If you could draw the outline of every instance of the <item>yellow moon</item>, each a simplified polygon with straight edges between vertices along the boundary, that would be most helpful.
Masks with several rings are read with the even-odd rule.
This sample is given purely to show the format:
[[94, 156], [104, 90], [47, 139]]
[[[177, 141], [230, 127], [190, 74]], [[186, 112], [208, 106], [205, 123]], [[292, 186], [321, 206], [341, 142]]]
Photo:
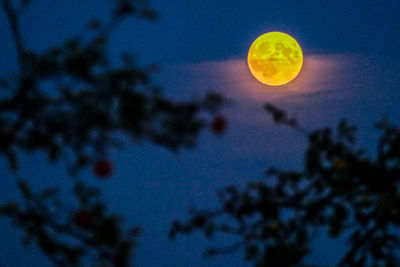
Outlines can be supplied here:
[[262, 83], [273, 86], [277, 86], [286, 84], [293, 80], [299, 73], [302, 67], [303, 61], [303, 56], [301, 48], [297, 41], [289, 35], [281, 32], [270, 32], [260, 36], [254, 41], [249, 50], [248, 57], [248, 66], [253, 76]]

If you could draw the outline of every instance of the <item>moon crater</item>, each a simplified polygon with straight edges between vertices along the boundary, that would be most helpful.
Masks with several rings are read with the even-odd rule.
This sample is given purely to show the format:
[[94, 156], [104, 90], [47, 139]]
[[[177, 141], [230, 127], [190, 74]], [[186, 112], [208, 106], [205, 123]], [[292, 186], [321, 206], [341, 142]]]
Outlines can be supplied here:
[[268, 85], [277, 86], [285, 84], [293, 80], [300, 72], [303, 62], [303, 55], [300, 47], [296, 40], [284, 33], [278, 32], [271, 32], [263, 35], [256, 39], [250, 48], [248, 55], [248, 62], [249, 68], [254, 77], [261, 82]]

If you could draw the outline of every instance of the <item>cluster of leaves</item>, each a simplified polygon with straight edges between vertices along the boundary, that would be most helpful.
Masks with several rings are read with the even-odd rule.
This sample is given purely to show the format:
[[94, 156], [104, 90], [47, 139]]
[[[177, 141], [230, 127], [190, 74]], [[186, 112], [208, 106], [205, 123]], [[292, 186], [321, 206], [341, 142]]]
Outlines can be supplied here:
[[[226, 101], [218, 94], [209, 94], [200, 99], [180, 102], [173, 101], [164, 97], [157, 86], [152, 83], [151, 76], [156, 68], [152, 66], [138, 67], [131, 54], [122, 54], [120, 62], [116, 63], [108, 57], [107, 44], [110, 33], [123, 19], [133, 16], [153, 20], [157, 18], [157, 14], [148, 4], [147, 0], [112, 0], [113, 8], [110, 20], [106, 24], [94, 19], [89, 24], [90, 34], [69, 39], [59, 45], [40, 52], [30, 50], [24, 44], [18, 19], [33, 1], [29, 0], [16, 1], [0, 0], [1, 5], [9, 23], [17, 54], [19, 72], [2, 76], [0, 82], [0, 154], [7, 157], [11, 171], [18, 172], [17, 152], [41, 150], [46, 152], [48, 160], [52, 162], [63, 160], [70, 175], [76, 179], [81, 169], [92, 165], [96, 175], [103, 178], [112, 174], [113, 166], [107, 155], [110, 149], [121, 147], [126, 139], [137, 141], [148, 141], [175, 151], [193, 146], [200, 131], [205, 128], [208, 114], [217, 113]], [[79, 208], [67, 208], [54, 189], [50, 189], [35, 195], [26, 182], [18, 182], [23, 198], [23, 203], [11, 202], [0, 207], [0, 215], [11, 218], [17, 227], [22, 228], [26, 234], [25, 243], [36, 240], [42, 250], [59, 266], [84, 265], [101, 263], [107, 266], [129, 266], [130, 253], [135, 244], [134, 238], [138, 233], [136, 228], [132, 231], [123, 231], [118, 216], [108, 214], [96, 190], [76, 180], [75, 195], [80, 204]], [[225, 127], [225, 122], [220, 120], [215, 132], [221, 132]]]
[[[45, 146], [50, 160], [57, 160], [63, 152], [69, 154], [69, 168], [73, 171], [90, 163], [99, 155], [105, 155], [107, 148], [120, 145], [120, 141], [115, 138], [115, 133], [122, 132], [127, 133], [135, 140], [149, 140], [155, 143], [175, 150], [180, 148], [194, 146], [197, 134], [206, 125], [200, 116], [202, 112], [216, 112], [224, 100], [218, 95], [212, 93], [202, 99], [184, 102], [175, 102], [164, 98], [157, 87], [151, 83], [150, 76], [155, 67], [137, 67], [132, 56], [128, 54], [122, 54], [122, 66], [115, 68], [107, 57], [106, 48], [108, 34], [122, 18], [128, 15], [141, 15], [147, 18], [155, 18], [154, 12], [147, 7], [136, 8], [137, 1], [116, 1], [116, 6], [111, 21], [102, 26], [99, 22], [90, 22], [96, 33], [89, 41], [79, 37], [69, 39], [59, 46], [40, 53], [27, 50], [20, 43], [19, 59], [21, 75], [3, 78], [0, 88], [8, 96], [0, 101], [0, 120], [1, 152], [6, 154], [12, 168], [17, 169], [16, 149], [28, 151]], [[17, 14], [12, 10], [9, 1], [4, 0], [2, 5], [14, 22]], [[15, 40], [20, 40], [17, 30], [15, 32]]]
[[[400, 129], [384, 119], [376, 125], [382, 133], [378, 141], [377, 152], [374, 157], [369, 157], [366, 152], [356, 146], [355, 127], [342, 120], [335, 129], [326, 128], [308, 133], [308, 148], [305, 153], [304, 169], [292, 171], [280, 170], [272, 168], [266, 171], [266, 179], [249, 183], [247, 187], [241, 190], [233, 186], [227, 188], [219, 193], [221, 207], [215, 210], [195, 211], [187, 222], [175, 222], [169, 236], [174, 239], [178, 233], [189, 234], [197, 229], [203, 231], [206, 237], [212, 238], [216, 233], [237, 236], [239, 242], [229, 247], [213, 248], [207, 251], [207, 255], [228, 253], [241, 248], [245, 249], [246, 259], [253, 262], [255, 266], [303, 266], [305, 256], [311, 253], [310, 243], [318, 234], [324, 231], [333, 238], [344, 236], [348, 238], [349, 248], [335, 266], [400, 266], [400, 237], [398, 233], [400, 229]], [[297, 126], [297, 122], [280, 109], [267, 103], [266, 108], [277, 123], [283, 123], [304, 133], [304, 130]]]
[[79, 203], [80, 209], [68, 207], [59, 198], [59, 192], [57, 188], [48, 188], [37, 194], [32, 193], [26, 182], [21, 180], [18, 184], [23, 198], [23, 203], [10, 202], [0, 208], [0, 215], [11, 217], [14, 225], [23, 229], [25, 233], [23, 241], [26, 246], [35, 241], [56, 266], [78, 266], [91, 264], [93, 266], [130, 266], [131, 254], [135, 239], [140, 232], [140, 228], [135, 227], [123, 233], [120, 226], [121, 220], [119, 216], [107, 213], [105, 207], [100, 198], [100, 192], [96, 189], [88, 186], [81, 182], [77, 182], [74, 187], [74, 194]]

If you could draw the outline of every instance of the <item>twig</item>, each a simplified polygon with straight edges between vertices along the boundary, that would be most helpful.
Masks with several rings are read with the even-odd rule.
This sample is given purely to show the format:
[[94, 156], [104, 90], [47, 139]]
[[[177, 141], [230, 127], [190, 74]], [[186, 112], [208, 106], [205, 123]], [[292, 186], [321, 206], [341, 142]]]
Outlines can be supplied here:
[[368, 242], [369, 240], [372, 236], [380, 227], [379, 223], [366, 232], [364, 236], [354, 244], [351, 250], [347, 253], [346, 254], [336, 266], [337, 267], [343, 267], [347, 264], [351, 263], [351, 261], [354, 257], [356, 253], [357, 253], [361, 246]]
[[20, 27], [19, 22], [17, 18], [17, 14], [15, 10], [13, 9], [9, 0], [2, 0], [2, 4], [8, 20], [10, 24], [12, 34], [14, 42], [16, 47], [19, 66], [22, 77], [26, 77], [27, 75], [27, 70], [24, 58], [25, 49], [23, 43]]

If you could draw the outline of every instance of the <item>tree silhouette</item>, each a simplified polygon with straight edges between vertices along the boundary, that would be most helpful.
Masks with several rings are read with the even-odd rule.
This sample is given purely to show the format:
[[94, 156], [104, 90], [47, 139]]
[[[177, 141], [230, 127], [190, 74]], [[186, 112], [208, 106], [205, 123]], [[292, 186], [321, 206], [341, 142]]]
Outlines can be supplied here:
[[218, 194], [221, 204], [219, 208], [214, 210], [193, 210], [189, 220], [185, 222], [175, 222], [170, 232], [170, 237], [175, 238], [177, 234], [189, 234], [196, 230], [200, 230], [210, 239], [217, 234], [225, 234], [238, 237], [238, 242], [227, 247], [211, 248], [206, 251], [207, 256], [229, 253], [244, 248], [246, 260], [251, 261], [256, 266], [311, 266], [304, 263], [304, 257], [312, 252], [318, 252], [318, 248], [310, 247], [310, 243], [319, 233], [326, 232], [331, 238], [346, 237], [349, 245], [348, 249], [340, 260], [329, 266], [400, 266], [400, 241], [399, 237], [400, 223], [400, 129], [384, 119], [375, 125], [382, 132], [378, 139], [376, 155], [370, 156], [356, 145], [355, 127], [342, 120], [335, 129], [329, 128], [313, 131], [309, 133], [299, 126], [295, 119], [289, 116], [282, 110], [270, 104], [266, 104], [265, 108], [271, 115], [275, 122], [287, 125], [308, 137], [308, 146], [304, 156], [304, 167], [300, 170], [279, 170], [272, 167], [266, 171], [266, 179], [249, 183], [244, 190], [231, 185]]
[[[0, 208], [0, 215], [11, 218], [14, 225], [24, 230], [24, 245], [35, 241], [54, 264], [60, 266], [131, 266], [130, 262], [132, 250], [135, 246], [135, 238], [140, 232], [139, 226], [126, 230], [119, 215], [108, 212], [99, 190], [79, 179], [79, 170], [92, 166], [94, 173], [102, 179], [112, 175], [113, 165], [107, 155], [110, 150], [124, 145], [124, 137], [136, 141], [148, 141], [174, 151], [195, 146], [197, 134], [208, 125], [207, 116], [217, 113], [225, 101], [220, 95], [210, 94], [194, 101], [178, 102], [165, 98], [158, 87], [152, 83], [151, 76], [155, 70], [154, 66], [141, 67], [136, 65], [131, 54], [122, 54], [119, 65], [112, 64], [107, 51], [108, 36], [122, 20], [135, 16], [144, 19], [155, 20], [158, 14], [143, 0], [113, 0], [112, 18], [107, 23], [95, 20], [89, 22], [89, 34], [68, 39], [59, 45], [42, 52], [33, 51], [26, 46], [21, 35], [19, 17], [33, 1], [22, 0], [17, 3], [10, 0], [1, 0], [2, 8], [8, 20], [17, 53], [19, 71], [2, 77], [0, 81], [0, 89], [3, 96], [0, 102], [0, 153], [7, 158], [11, 170], [19, 177], [17, 152], [40, 150], [45, 151], [50, 162], [63, 161], [74, 182], [73, 194], [80, 205], [73, 205], [60, 199], [57, 188], [49, 188], [37, 193], [33, 192], [26, 181], [19, 178], [18, 183], [22, 196], [22, 201], [3, 204]], [[225, 120], [218, 116], [219, 126], [214, 131], [219, 134], [224, 130]]]
[[[0, 205], [0, 215], [10, 218], [15, 226], [24, 230], [24, 245], [36, 242], [54, 264], [60, 266], [129, 266], [141, 227], [126, 228], [121, 217], [109, 211], [98, 189], [89, 185], [79, 177], [80, 170], [91, 167], [99, 178], [105, 179], [112, 175], [114, 166], [107, 155], [111, 149], [117, 149], [124, 145], [126, 137], [135, 141], [147, 141], [174, 151], [193, 147], [200, 132], [207, 128], [207, 116], [217, 114], [226, 101], [218, 94], [209, 94], [198, 100], [178, 102], [165, 98], [151, 79], [155, 66], [137, 66], [131, 54], [122, 54], [119, 65], [112, 64], [107, 51], [108, 36], [121, 21], [135, 16], [144, 19], [155, 20], [158, 14], [143, 0], [113, 0], [112, 18], [106, 22], [92, 20], [88, 25], [90, 31], [87, 35], [70, 38], [58, 46], [39, 52], [30, 50], [24, 42], [18, 19], [33, 1], [22, 0], [17, 3], [7, 0], [0, 0], [2, 8], [8, 20], [17, 53], [19, 71], [0, 78], [0, 153], [7, 158], [10, 168], [17, 177], [22, 200]], [[335, 129], [328, 128], [309, 132], [299, 126], [295, 119], [273, 105], [267, 104], [265, 108], [276, 122], [287, 125], [307, 137], [309, 144], [304, 157], [304, 167], [300, 170], [280, 170], [273, 168], [266, 170], [266, 179], [249, 183], [245, 189], [230, 186], [218, 193], [221, 203], [220, 209], [194, 211], [187, 222], [175, 222], [170, 232], [170, 238], [200, 230], [209, 238], [220, 233], [237, 236], [238, 241], [231, 246], [208, 249], [206, 254], [211, 256], [244, 249], [247, 260], [258, 266], [309, 266], [304, 263], [305, 256], [311, 253], [310, 243], [320, 232], [327, 232], [332, 238], [347, 237], [350, 247], [334, 266], [400, 266], [399, 228], [400, 224], [400, 130], [385, 119], [376, 124], [381, 133], [378, 139], [376, 155], [370, 156], [356, 145], [355, 127], [342, 120]], [[40, 192], [32, 192], [27, 182], [19, 177], [17, 151], [45, 151], [50, 162], [63, 161], [74, 183], [73, 194], [78, 204], [73, 204], [60, 198], [59, 188], [47, 188]], [[210, 129], [216, 134], [221, 134], [226, 128], [227, 123], [224, 117], [217, 115], [211, 120]]]

